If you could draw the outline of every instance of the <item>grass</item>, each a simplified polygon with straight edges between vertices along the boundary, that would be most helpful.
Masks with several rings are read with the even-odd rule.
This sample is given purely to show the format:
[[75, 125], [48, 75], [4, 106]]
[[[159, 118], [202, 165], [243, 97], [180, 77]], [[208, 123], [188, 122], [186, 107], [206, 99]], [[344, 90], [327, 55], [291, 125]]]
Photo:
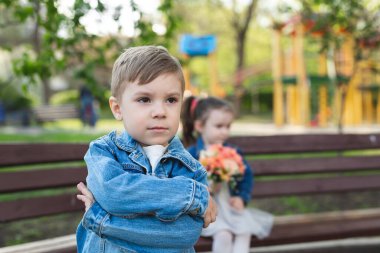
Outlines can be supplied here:
[[114, 129], [121, 129], [122, 125], [118, 122], [114, 120], [100, 120], [96, 127], [97, 128], [83, 127], [79, 120], [61, 120], [57, 122], [46, 123], [43, 127], [36, 127], [24, 128], [10, 127], [0, 128], [0, 142], [71, 142], [75, 143], [84, 142], [86, 143], [99, 137]]
[[0, 134], [0, 142], [29, 142], [31, 143], [42, 142], [89, 142], [93, 140], [102, 135], [102, 134], [77, 133], [69, 132], [61, 132], [57, 133], [51, 132], [43, 132], [45, 133], [31, 134], [20, 133]]

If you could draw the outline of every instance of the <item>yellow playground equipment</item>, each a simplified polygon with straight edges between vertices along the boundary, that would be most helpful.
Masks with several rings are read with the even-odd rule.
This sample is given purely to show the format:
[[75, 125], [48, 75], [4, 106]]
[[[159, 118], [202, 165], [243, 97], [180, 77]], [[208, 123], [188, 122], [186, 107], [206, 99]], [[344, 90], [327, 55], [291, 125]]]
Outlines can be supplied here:
[[[334, 76], [336, 85], [332, 85], [332, 77], [328, 75], [328, 62], [326, 53], [320, 53], [318, 61], [318, 76], [307, 75], [304, 53], [304, 40], [306, 35], [313, 36], [318, 39], [324, 31], [315, 31], [311, 29], [314, 24], [310, 21], [301, 21], [301, 17], [295, 17], [287, 23], [275, 26], [273, 30], [273, 39], [272, 72], [274, 83], [274, 121], [277, 126], [281, 126], [285, 124], [310, 126], [315, 125], [324, 127], [331, 123], [338, 123], [340, 116], [343, 125], [354, 125], [380, 123], [380, 66], [379, 62], [380, 54], [377, 54], [377, 62], [373, 59], [368, 59], [355, 62], [354, 51], [354, 46], [360, 46], [366, 51], [373, 50], [373, 45], [380, 42], [379, 36], [375, 38], [369, 43], [363, 41], [360, 45], [356, 45], [351, 34], [341, 31], [337, 32], [337, 36], [342, 36], [343, 44], [341, 48], [335, 52], [333, 57], [336, 76]], [[285, 56], [282, 47], [282, 38], [284, 34], [291, 35], [291, 51]], [[316, 103], [314, 117], [312, 117], [312, 100]]]

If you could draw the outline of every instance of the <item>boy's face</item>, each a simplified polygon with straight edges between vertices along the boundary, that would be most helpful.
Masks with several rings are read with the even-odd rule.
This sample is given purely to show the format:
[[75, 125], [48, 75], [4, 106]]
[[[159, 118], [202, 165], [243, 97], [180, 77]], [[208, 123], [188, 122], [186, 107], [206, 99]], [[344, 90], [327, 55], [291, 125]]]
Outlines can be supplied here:
[[199, 120], [195, 121], [195, 129], [200, 133], [205, 144], [207, 146], [215, 144], [222, 144], [228, 139], [230, 132], [230, 128], [232, 123], [234, 119], [234, 115], [232, 113], [222, 109], [214, 109], [210, 111], [210, 112], [208, 117], [204, 123]]
[[140, 86], [137, 82], [127, 84], [119, 100], [112, 96], [109, 101], [112, 112], [117, 120], [122, 120], [125, 128], [129, 135], [144, 146], [153, 145], [162, 145], [166, 146], [171, 138], [176, 134], [179, 126], [180, 116], [183, 94], [180, 81], [177, 75], [169, 73], [161, 75], [151, 82]]

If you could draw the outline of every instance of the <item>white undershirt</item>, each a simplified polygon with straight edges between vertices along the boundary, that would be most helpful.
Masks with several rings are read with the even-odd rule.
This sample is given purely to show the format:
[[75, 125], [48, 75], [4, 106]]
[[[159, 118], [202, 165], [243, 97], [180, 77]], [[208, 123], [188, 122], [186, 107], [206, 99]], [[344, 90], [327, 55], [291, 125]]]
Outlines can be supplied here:
[[160, 145], [153, 145], [149, 146], [143, 147], [143, 149], [147, 156], [151, 165], [152, 169], [152, 174], [154, 174], [155, 169], [159, 161], [165, 152], [167, 147]]

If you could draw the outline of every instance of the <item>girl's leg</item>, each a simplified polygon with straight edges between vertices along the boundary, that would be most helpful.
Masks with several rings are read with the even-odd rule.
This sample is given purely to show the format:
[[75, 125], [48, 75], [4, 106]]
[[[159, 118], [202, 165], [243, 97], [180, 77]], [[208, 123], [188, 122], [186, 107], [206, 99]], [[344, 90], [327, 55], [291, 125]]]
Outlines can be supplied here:
[[224, 230], [217, 233], [213, 236], [213, 240], [212, 251], [214, 253], [232, 253], [232, 246], [233, 234], [228, 231]]
[[233, 246], [233, 253], [249, 253], [250, 245], [251, 234], [243, 234], [241, 235], [235, 235], [235, 238]]

